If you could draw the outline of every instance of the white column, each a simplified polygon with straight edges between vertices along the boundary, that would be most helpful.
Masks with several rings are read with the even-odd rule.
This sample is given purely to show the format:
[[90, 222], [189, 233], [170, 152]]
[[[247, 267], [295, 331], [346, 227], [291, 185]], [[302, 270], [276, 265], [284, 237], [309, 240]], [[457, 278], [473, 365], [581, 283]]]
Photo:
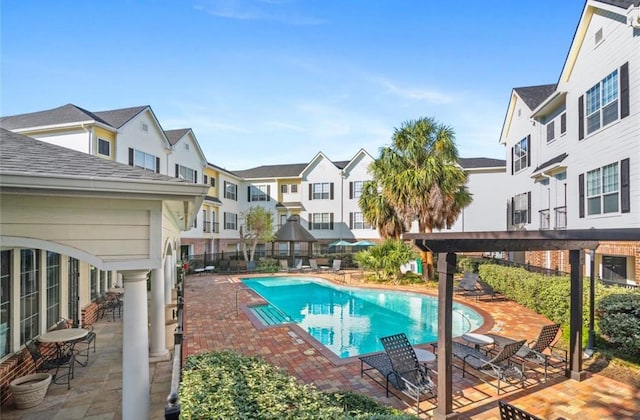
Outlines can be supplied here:
[[153, 358], [168, 358], [168, 350], [166, 349], [165, 330], [165, 300], [164, 295], [165, 291], [164, 287], [165, 283], [164, 268], [152, 269], [151, 286], [151, 328], [150, 335], [151, 339], [150, 356]]
[[165, 268], [164, 286], [164, 304], [168, 305], [172, 303], [172, 294], [173, 278], [175, 271], [175, 264], [173, 255], [168, 255], [165, 259]]
[[147, 299], [146, 281], [148, 270], [129, 270], [121, 272], [123, 276], [124, 292], [123, 336], [122, 397], [122, 420], [136, 420], [149, 418], [150, 402], [149, 356], [148, 336]]

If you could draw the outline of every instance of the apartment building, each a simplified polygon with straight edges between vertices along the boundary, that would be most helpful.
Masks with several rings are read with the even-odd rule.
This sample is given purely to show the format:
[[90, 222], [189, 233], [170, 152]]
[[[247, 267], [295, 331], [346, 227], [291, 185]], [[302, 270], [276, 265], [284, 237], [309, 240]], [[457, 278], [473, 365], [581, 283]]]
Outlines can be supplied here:
[[[558, 80], [554, 84], [513, 88], [500, 140], [507, 152], [508, 179], [505, 183], [508, 229], [559, 229], [628, 228], [640, 226], [640, 61], [640, 2], [636, 0], [611, 1], [590, 0], [586, 3]], [[601, 243], [595, 254], [596, 274], [605, 280], [635, 284], [640, 278], [640, 237], [639, 242]], [[566, 253], [548, 251], [511, 255], [515, 259], [553, 269], [569, 271]]]

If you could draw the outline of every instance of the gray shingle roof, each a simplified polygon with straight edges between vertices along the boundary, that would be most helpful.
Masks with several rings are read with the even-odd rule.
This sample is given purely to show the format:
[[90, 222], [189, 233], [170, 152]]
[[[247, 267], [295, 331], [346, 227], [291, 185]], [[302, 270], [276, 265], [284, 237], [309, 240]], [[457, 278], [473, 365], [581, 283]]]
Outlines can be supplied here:
[[557, 156], [556, 156], [541, 164], [536, 168], [535, 168], [534, 172], [536, 172], [540, 170], [550, 166], [556, 163], [559, 163], [563, 161], [568, 155], [567, 153], [563, 153]]
[[482, 157], [476, 158], [459, 158], [459, 164], [465, 169], [491, 168], [498, 167], [506, 167], [506, 161], [501, 159], [486, 158]]
[[164, 132], [169, 141], [170, 145], [175, 145], [183, 136], [187, 134], [190, 130], [189, 128], [183, 128], [185, 129], [165, 130]]
[[187, 181], [155, 173], [139, 168], [108, 160], [74, 150], [44, 142], [0, 128], [0, 174], [14, 173], [12, 174], [53, 175], [86, 178], [133, 180], [151, 180], [176, 183], [190, 183]]
[[79, 122], [83, 121], [94, 120], [103, 124], [115, 127], [95, 114], [91, 112], [72, 104], [67, 104], [59, 107], [47, 110], [30, 113], [1, 117], [0, 120], [0, 126], [6, 129], [13, 130], [35, 127]]
[[96, 115], [101, 118], [105, 121], [110, 125], [116, 128], [120, 128], [137, 115], [149, 107], [150, 106], [140, 106], [120, 109], [95, 112], [95, 116]]
[[555, 84], [546, 84], [548, 85], [542, 85], [525, 87], [513, 88], [532, 111], [533, 110], [552, 94], [555, 90], [557, 85]]
[[639, 6], [640, 4], [640, 0], [595, 0], [601, 3], [607, 4], [619, 7], [625, 10], [629, 8], [631, 6]]
[[297, 164], [266, 165], [265, 165], [245, 170], [235, 170], [230, 172], [236, 175], [245, 178], [261, 178], [284, 177], [298, 177], [308, 165], [308, 163], [299, 163]]

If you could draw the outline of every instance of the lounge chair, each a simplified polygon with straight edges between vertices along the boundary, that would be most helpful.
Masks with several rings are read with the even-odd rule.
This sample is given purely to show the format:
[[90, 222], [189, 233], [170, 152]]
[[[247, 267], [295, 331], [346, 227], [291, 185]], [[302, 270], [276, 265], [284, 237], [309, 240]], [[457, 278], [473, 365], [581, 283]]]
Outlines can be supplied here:
[[333, 262], [331, 270], [332, 271], [330, 272], [337, 273], [341, 271], [341, 260], [339, 259], [334, 259]]
[[466, 271], [464, 276], [459, 282], [457, 287], [454, 287], [454, 293], [461, 293], [473, 291], [477, 290], [478, 282], [479, 278], [478, 274]]
[[316, 259], [309, 259], [309, 270], [313, 272], [318, 272], [319, 270], [318, 264]]
[[[563, 365], [566, 367], [567, 363], [567, 354], [565, 350], [555, 348], [553, 345], [560, 329], [560, 324], [550, 324], [542, 327], [537, 339], [529, 343], [522, 346], [518, 351], [515, 356], [519, 358], [524, 362], [540, 365], [544, 367], [544, 379], [546, 382], [548, 367], [550, 366], [555, 367]], [[488, 336], [492, 337], [496, 346], [503, 347], [517, 340], [495, 334], [489, 333]]]
[[[73, 351], [65, 352], [56, 351], [51, 354], [44, 355], [40, 350], [40, 345], [36, 340], [32, 340], [26, 343], [26, 346], [34, 362], [36, 372], [44, 372], [56, 369], [51, 382], [56, 383], [61, 378], [66, 378], [67, 388], [70, 389], [70, 381], [74, 375], [74, 364], [75, 356]], [[67, 373], [63, 375], [57, 375], [62, 368], [66, 369]]]
[[289, 271], [294, 272], [301, 271], [302, 269], [302, 259], [295, 259], [294, 263], [294, 267], [289, 268]]
[[500, 400], [498, 402], [499, 406], [500, 418], [502, 420], [542, 420], [542, 419], [523, 410], [504, 401]]
[[[462, 361], [463, 378], [465, 376], [467, 364], [478, 372], [486, 375], [498, 380], [497, 385], [497, 391], [499, 396], [501, 388], [501, 381], [505, 381], [511, 383], [517, 380], [523, 386], [526, 378], [522, 370], [511, 361], [511, 359], [525, 343], [526, 339], [507, 344], [496, 355], [486, 354], [475, 348], [457, 342], [453, 342], [452, 352], [454, 357]], [[479, 375], [478, 378], [490, 384]]]
[[[416, 411], [420, 414], [419, 402], [436, 397], [436, 387], [429, 376], [427, 368], [419, 362], [412, 346], [404, 333], [381, 338], [382, 343], [385, 349], [385, 353], [378, 353], [360, 357], [361, 363], [361, 377], [365, 374], [377, 382], [381, 383], [367, 372], [376, 369], [385, 379], [386, 396], [389, 397], [389, 384], [410, 398], [415, 404]], [[371, 366], [365, 369], [365, 365]]]
[[483, 297], [489, 296], [492, 301], [495, 297], [496, 293], [492, 287], [489, 284], [482, 280], [478, 279], [477, 284], [481, 288], [465, 292], [462, 295], [466, 298], [471, 297], [475, 297], [476, 301]]
[[279, 272], [289, 272], [289, 269], [288, 262], [286, 259], [282, 259], [280, 260], [279, 261]]

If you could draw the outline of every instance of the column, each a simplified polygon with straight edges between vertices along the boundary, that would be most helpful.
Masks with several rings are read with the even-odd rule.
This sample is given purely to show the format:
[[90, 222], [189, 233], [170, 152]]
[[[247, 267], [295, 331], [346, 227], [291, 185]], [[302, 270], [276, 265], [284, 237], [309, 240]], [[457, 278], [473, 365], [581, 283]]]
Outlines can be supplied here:
[[569, 260], [571, 268], [570, 280], [571, 284], [570, 291], [570, 335], [569, 358], [569, 369], [568, 376], [573, 380], [581, 381], [586, 378], [586, 373], [582, 368], [583, 357], [582, 342], [583, 312], [583, 283], [582, 272], [584, 260], [584, 254], [583, 250], [569, 250]]
[[124, 296], [122, 375], [122, 420], [136, 420], [149, 418], [150, 402], [149, 358], [148, 342], [147, 296], [146, 283], [148, 270], [127, 270], [121, 272], [123, 276]]
[[162, 358], [166, 359], [168, 356], [168, 350], [166, 349], [165, 332], [165, 283], [164, 268], [152, 269], [151, 286], [151, 321], [150, 342], [151, 346], [150, 351], [150, 357], [155, 358]]
[[172, 291], [176, 269], [175, 259], [173, 255], [167, 255], [165, 259], [165, 264], [164, 268], [165, 272], [164, 285], [163, 283], [164, 291], [164, 304], [168, 305], [172, 303]]

